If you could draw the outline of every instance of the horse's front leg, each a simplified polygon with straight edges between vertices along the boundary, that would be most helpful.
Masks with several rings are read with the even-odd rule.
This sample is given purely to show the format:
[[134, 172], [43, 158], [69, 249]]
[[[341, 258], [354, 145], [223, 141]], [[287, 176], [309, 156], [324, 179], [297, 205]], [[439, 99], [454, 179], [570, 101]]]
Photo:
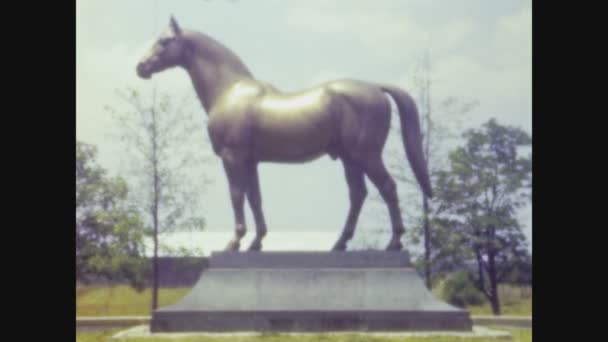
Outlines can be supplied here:
[[231, 199], [235, 220], [235, 237], [229, 243], [225, 250], [236, 251], [240, 248], [240, 241], [246, 232], [246, 228], [244, 210], [244, 200], [247, 189], [247, 170], [244, 158], [239, 157], [238, 153], [234, 153], [233, 151], [225, 151], [222, 156], [224, 167], [228, 180]]
[[257, 169], [257, 163], [251, 163], [248, 167], [247, 175], [248, 181], [247, 198], [251, 208], [254, 217], [256, 228], [256, 235], [248, 250], [257, 251], [261, 250], [262, 246], [261, 242], [267, 231], [264, 215], [262, 209], [262, 202]]

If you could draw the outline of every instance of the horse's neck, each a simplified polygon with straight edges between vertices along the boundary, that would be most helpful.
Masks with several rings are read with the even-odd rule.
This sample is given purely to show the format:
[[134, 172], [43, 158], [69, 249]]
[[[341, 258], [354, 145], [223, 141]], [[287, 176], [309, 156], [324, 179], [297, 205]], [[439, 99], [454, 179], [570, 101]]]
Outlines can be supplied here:
[[249, 84], [257, 84], [266, 90], [266, 92], [277, 93], [281, 92], [278, 88], [267, 82], [255, 79], [249, 72], [241, 72], [225, 66], [216, 66], [201, 59], [191, 64], [186, 68], [199, 99], [207, 115], [211, 114], [218, 99], [237, 82], [245, 81]]
[[212, 65], [204, 60], [200, 59], [190, 65], [187, 70], [190, 76], [196, 92], [207, 114], [211, 112], [218, 98], [229, 88], [235, 83], [244, 79], [250, 79], [250, 76], [241, 74], [221, 65], [218, 66]]
[[201, 33], [192, 32], [188, 32], [187, 35], [193, 49], [193, 52], [188, 59], [185, 66], [192, 80], [193, 85], [202, 104], [207, 114], [211, 113], [217, 100], [222, 94], [225, 91], [236, 82], [246, 79], [253, 79], [252, 75], [244, 63], [235, 54], [222, 44], [207, 36]]

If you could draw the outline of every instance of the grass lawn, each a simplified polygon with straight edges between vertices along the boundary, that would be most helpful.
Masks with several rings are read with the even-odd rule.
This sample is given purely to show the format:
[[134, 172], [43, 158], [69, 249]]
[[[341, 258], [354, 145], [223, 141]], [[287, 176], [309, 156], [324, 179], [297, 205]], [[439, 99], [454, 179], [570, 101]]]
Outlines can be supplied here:
[[[520, 301], [512, 303], [506, 303], [501, 305], [501, 315], [508, 316], [532, 316], [532, 299], [524, 299]], [[482, 305], [468, 307], [472, 315], [492, 315], [492, 311], [490, 305], [486, 303]]]
[[[77, 293], [77, 316], [150, 316], [151, 289], [147, 289], [139, 293], [127, 286], [122, 285], [111, 287], [98, 287], [78, 288]], [[406, 341], [411, 342], [443, 342], [454, 341], [454, 338], [418, 338], [374, 337], [355, 335], [349, 335], [331, 336], [322, 334], [302, 336], [289, 336], [278, 334], [267, 334], [262, 336], [229, 338], [223, 337], [187, 338], [178, 340], [158, 339], [153, 340], [159, 342], [167, 341], [202, 342], [277, 342], [282, 341], [305, 342], [345, 342], [350, 341], [361, 342], [365, 341], [386, 342]], [[531, 299], [517, 300], [507, 300], [503, 307], [503, 315], [531, 315]], [[174, 303], [188, 293], [191, 288], [162, 288], [159, 292], [160, 307]], [[110, 331], [92, 332], [80, 332], [76, 334], [76, 342], [97, 342], [110, 341], [110, 337], [122, 329], [115, 329]], [[532, 342], [532, 336], [531, 329], [512, 329], [501, 327], [489, 327], [498, 330], [503, 330], [512, 332], [514, 342]], [[492, 314], [488, 304], [469, 308], [474, 315], [481, 315]], [[495, 339], [458, 339], [458, 341], [495, 342]], [[133, 339], [132, 342], [142, 342], [146, 340]]]
[[[151, 289], [147, 289], [140, 293], [125, 285], [110, 287], [91, 287], [78, 289], [76, 294], [77, 298], [77, 316], [150, 316]], [[527, 316], [532, 316], [532, 298], [527, 298], [521, 299], [518, 290], [510, 288], [505, 288], [501, 305], [502, 315]], [[159, 292], [159, 302], [161, 307], [175, 303], [177, 301], [189, 292], [190, 288], [161, 288]], [[468, 307], [472, 315], [491, 315], [492, 311], [488, 302], [481, 305]], [[439, 291], [435, 290], [433, 291], [437, 296]]]
[[[499, 287], [499, 297], [500, 301], [501, 315], [508, 316], [532, 316], [532, 295], [530, 287], [524, 288], [514, 286], [501, 284]], [[471, 315], [493, 315], [490, 304], [487, 301], [480, 305], [472, 305], [466, 308], [471, 311]], [[432, 293], [438, 298], [446, 300], [442, 298], [443, 283], [441, 282], [433, 288]]]
[[[372, 337], [354, 334], [350, 335], [331, 336], [322, 334], [302, 336], [289, 336], [278, 334], [267, 334], [265, 335], [246, 337], [235, 337], [231, 338], [221, 337], [208, 337], [176, 339], [154, 339], [155, 342], [256, 342], [278, 342], [282, 341], [297, 342], [361, 342], [365, 341], [380, 342], [396, 342], [400, 341], [415, 342], [450, 342], [456, 339], [448, 337], [436, 338], [376, 337]], [[76, 338], [76, 342], [97, 342], [110, 341], [111, 336], [120, 330], [113, 330], [102, 332], [89, 332], [77, 333]], [[497, 330], [510, 331], [513, 337], [513, 342], [532, 342], [532, 332], [528, 329], [514, 329], [499, 327], [490, 327]], [[487, 342], [496, 342], [496, 339], [475, 339], [461, 338], [456, 341]], [[128, 342], [139, 342], [150, 341], [145, 339], [129, 339]]]
[[[146, 289], [142, 292], [138, 292], [125, 285], [121, 285], [110, 287], [91, 287], [78, 289], [76, 295], [76, 312], [77, 316], [146, 316], [150, 315], [151, 309], [151, 289]], [[163, 288], [159, 290], [159, 307], [173, 304], [189, 292], [190, 288]]]

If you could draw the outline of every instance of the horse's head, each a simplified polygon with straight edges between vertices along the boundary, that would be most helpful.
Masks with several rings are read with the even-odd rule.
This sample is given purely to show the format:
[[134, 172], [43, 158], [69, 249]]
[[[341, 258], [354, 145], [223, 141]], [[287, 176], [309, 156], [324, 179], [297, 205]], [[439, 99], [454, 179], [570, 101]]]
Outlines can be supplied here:
[[171, 17], [170, 22], [170, 26], [153, 45], [150, 51], [138, 64], [136, 68], [138, 76], [145, 79], [149, 79], [152, 74], [160, 72], [169, 68], [185, 64], [184, 63], [187, 48], [185, 39], [184, 39], [182, 30], [175, 19]]

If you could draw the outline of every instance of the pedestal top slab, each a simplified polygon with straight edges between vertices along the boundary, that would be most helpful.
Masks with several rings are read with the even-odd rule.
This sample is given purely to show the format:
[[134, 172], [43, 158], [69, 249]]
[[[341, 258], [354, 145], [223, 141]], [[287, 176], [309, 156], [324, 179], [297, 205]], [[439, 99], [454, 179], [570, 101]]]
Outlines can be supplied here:
[[209, 259], [209, 268], [286, 268], [290, 269], [297, 268], [398, 268], [411, 267], [409, 255], [408, 251], [355, 251], [333, 252], [285, 252], [273, 251], [271, 252], [216, 252], [212, 253]]

